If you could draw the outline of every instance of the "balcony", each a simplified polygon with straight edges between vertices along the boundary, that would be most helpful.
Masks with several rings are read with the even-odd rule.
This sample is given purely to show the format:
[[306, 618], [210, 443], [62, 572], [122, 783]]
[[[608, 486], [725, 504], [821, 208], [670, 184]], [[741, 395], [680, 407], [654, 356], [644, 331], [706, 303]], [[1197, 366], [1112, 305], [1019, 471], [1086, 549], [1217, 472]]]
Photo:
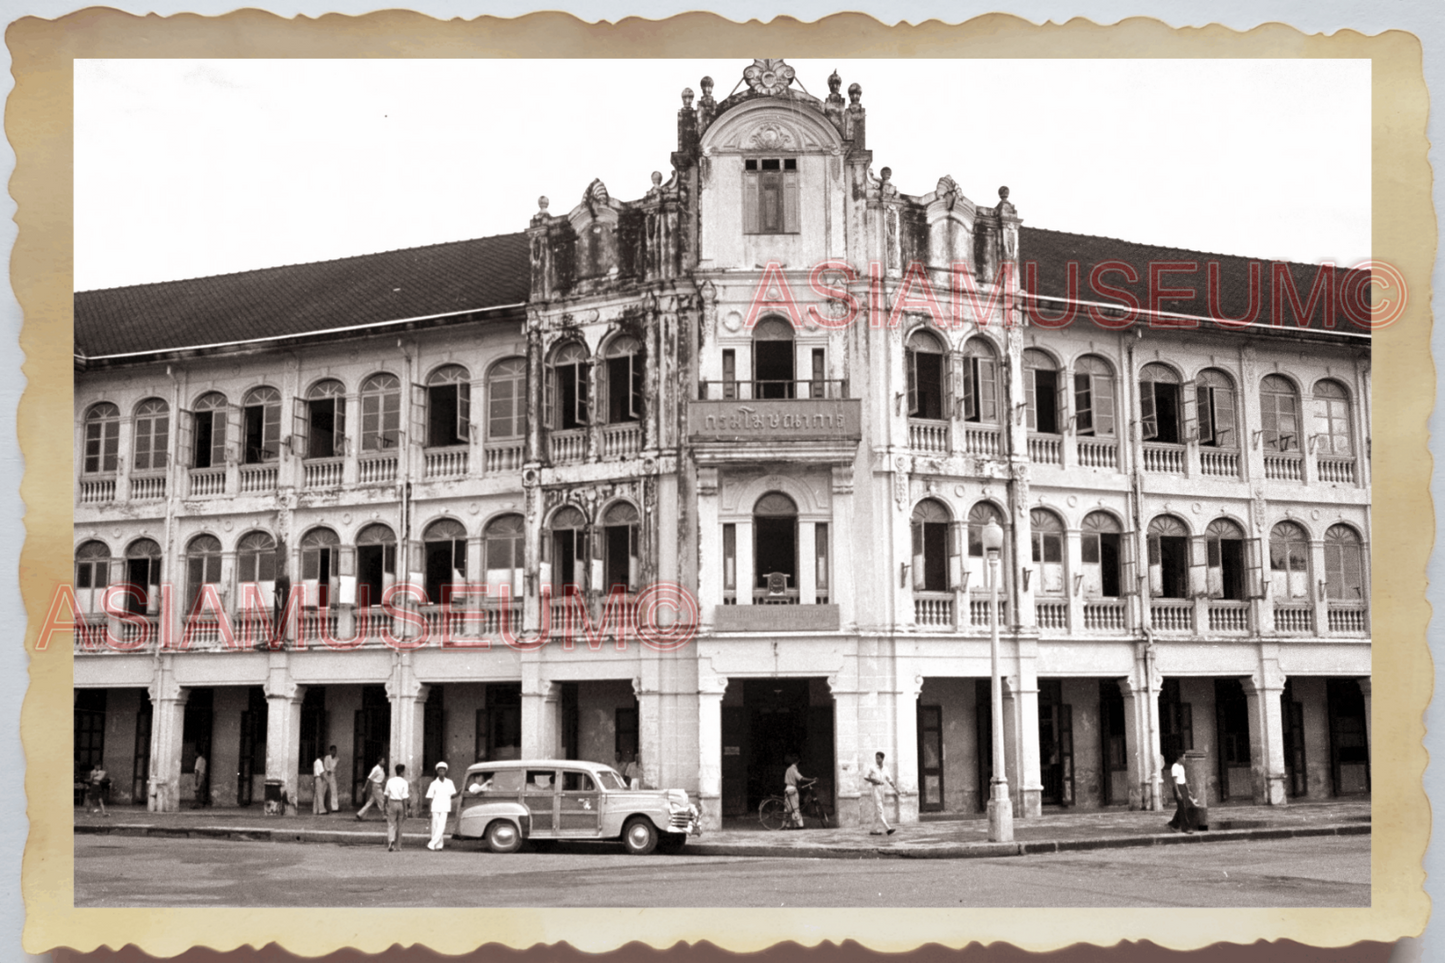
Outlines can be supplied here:
[[194, 498], [219, 496], [225, 493], [226, 481], [226, 469], [222, 467], [190, 469], [188, 477], [188, 497]]
[[[423, 607], [421, 614], [427, 625], [429, 641], [438, 641], [442, 638], [444, 628], [448, 639], [476, 640], [481, 639], [500, 640], [502, 612], [499, 606], [492, 604], [484, 607], [466, 608], [453, 608], [444, 613], [439, 605]], [[523, 611], [520, 600], [508, 603], [506, 615], [509, 632], [516, 636], [523, 635]], [[560, 615], [554, 614], [552, 629], [556, 631], [561, 627]], [[559, 605], [564, 603], [554, 603], [554, 613]]]
[[1118, 470], [1118, 446], [1116, 441], [1085, 437], [1077, 438], [1078, 463], [1080, 467], [1113, 470]]
[[549, 460], [555, 465], [584, 462], [587, 455], [587, 429], [582, 429], [553, 430], [547, 435]]
[[1064, 632], [1068, 631], [1069, 613], [1069, 606], [1067, 600], [1059, 599], [1046, 599], [1041, 598], [1035, 600], [1035, 610], [1037, 625], [1041, 631], [1056, 632]]
[[949, 628], [954, 627], [954, 615], [955, 597], [953, 592], [927, 592], [916, 589], [913, 594], [914, 604], [914, 623], [920, 627]]
[[[794, 462], [837, 463], [851, 461], [861, 438], [861, 400], [837, 397], [805, 398], [783, 398], [751, 400], [701, 400], [688, 403], [687, 420], [688, 440], [702, 463], [750, 462], [769, 457]], [[715, 383], [704, 388], [719, 389], [726, 386]], [[818, 382], [822, 387], [834, 383]]]
[[134, 502], [164, 500], [167, 493], [167, 482], [165, 473], [133, 474], [130, 479], [130, 499]]
[[[990, 625], [990, 600], [986, 597], [976, 597], [969, 600], [970, 627], [988, 629]], [[1009, 625], [1008, 612], [1008, 603], [1000, 597], [998, 604], [998, 623], [1001, 629], [1005, 628]]]
[[340, 487], [342, 485], [344, 460], [337, 458], [329, 459], [313, 459], [303, 462], [303, 484], [306, 489], [320, 489]]
[[1209, 631], [1213, 633], [1244, 634], [1249, 631], [1249, 610], [1247, 601], [1213, 600], [1208, 603], [1208, 615]]
[[1307, 603], [1276, 603], [1274, 607], [1274, 626], [1276, 632], [1297, 635], [1314, 635], [1314, 615], [1313, 606]]
[[1084, 630], [1090, 632], [1124, 632], [1127, 628], [1127, 603], [1122, 599], [1100, 599], [1086, 601], [1084, 605]]
[[1346, 484], [1356, 484], [1355, 461], [1353, 457], [1319, 456], [1317, 460], [1317, 468], [1320, 481], [1325, 483]]
[[640, 423], [631, 422], [605, 425], [602, 429], [601, 440], [601, 457], [605, 460], [616, 460], [635, 455], [642, 448], [642, 429]]
[[1145, 443], [1143, 447], [1143, 459], [1145, 471], [1150, 473], [1171, 474], [1184, 474], [1185, 450], [1183, 445], [1168, 445], [1156, 443]]
[[972, 455], [988, 457], [998, 457], [1001, 452], [1001, 431], [996, 425], [965, 424], [963, 432], [963, 453]]
[[239, 471], [239, 489], [242, 494], [247, 494], [271, 492], [277, 488], [278, 468], [275, 463], [268, 464], [242, 465]]
[[1043, 434], [1037, 435], [1031, 434], [1027, 441], [1030, 461], [1035, 464], [1048, 465], [1062, 465], [1062, 438], [1057, 435]]
[[1239, 451], [1218, 449], [1205, 447], [1200, 449], [1200, 473], [1205, 476], [1239, 478]]
[[1266, 452], [1264, 456], [1265, 477], [1270, 480], [1290, 481], [1299, 482], [1303, 481], [1303, 457], [1297, 453], [1286, 453]]
[[913, 451], [928, 453], [946, 453], [949, 448], [949, 423], [945, 421], [909, 419], [909, 446]]
[[1152, 627], [1155, 631], [1171, 633], [1192, 633], [1194, 629], [1194, 606], [1192, 601], [1183, 599], [1156, 599], [1151, 600], [1150, 606]]
[[81, 479], [79, 485], [79, 499], [81, 504], [102, 504], [115, 501], [117, 482], [115, 475], [103, 477], [90, 477]]
[[358, 462], [358, 483], [364, 485], [381, 485], [394, 483], [397, 477], [398, 457], [395, 452], [362, 455]]
[[519, 439], [513, 442], [498, 442], [488, 444], [484, 451], [484, 471], [488, 474], [521, 470], [524, 458], [523, 442]]
[[424, 453], [424, 476], [426, 480], [442, 479], [463, 477], [468, 473], [469, 453], [466, 445], [442, 448], [428, 449]]
[[1339, 602], [1329, 602], [1327, 616], [1330, 635], [1363, 635], [1367, 633], [1366, 611], [1363, 605], [1357, 603]]

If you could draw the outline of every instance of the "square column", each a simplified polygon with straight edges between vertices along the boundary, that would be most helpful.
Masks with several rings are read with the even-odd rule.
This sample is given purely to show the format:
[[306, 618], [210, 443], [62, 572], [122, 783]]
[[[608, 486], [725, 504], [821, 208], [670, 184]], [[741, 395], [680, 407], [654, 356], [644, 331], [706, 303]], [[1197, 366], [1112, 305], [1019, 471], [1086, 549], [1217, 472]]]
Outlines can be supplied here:
[[[836, 815], [839, 827], [859, 827], [868, 825], [872, 818], [871, 791], [867, 802], [863, 802], [862, 775], [873, 761], [871, 748], [860, 745], [859, 720], [861, 695], [857, 690], [856, 678], [845, 679], [841, 673], [828, 679], [834, 700], [835, 710], [834, 736], [835, 740]], [[851, 667], [853, 672], [857, 671], [855, 662]]]
[[893, 753], [896, 771], [895, 781], [897, 786], [897, 819], [900, 824], [917, 822], [919, 817], [919, 778], [917, 729], [918, 725], [917, 706], [923, 682], [922, 676], [900, 671], [899, 689], [895, 697], [896, 720], [895, 727], [896, 736]]
[[389, 751], [389, 762], [392, 767], [399, 763], [406, 765], [406, 776], [413, 788], [413, 807], [421, 779], [425, 776], [423, 753], [424, 713], [429, 687], [415, 679], [410, 652], [399, 652], [396, 657], [391, 678], [386, 682], [386, 692], [391, 705], [391, 735]]
[[1287, 790], [1283, 742], [1283, 727], [1281, 700], [1285, 677], [1274, 661], [1268, 659], [1255, 675], [1241, 680], [1247, 701], [1254, 803], [1279, 806], [1287, 804]]
[[560, 692], [556, 684], [539, 676], [540, 664], [533, 663], [523, 665], [524, 676], [522, 684], [522, 757], [550, 759], [560, 757]]
[[1158, 690], [1131, 677], [1118, 680], [1124, 704], [1126, 751], [1128, 759], [1129, 789], [1128, 805], [1131, 810], [1143, 809], [1155, 811], [1161, 810], [1162, 760], [1158, 726], [1154, 724], [1153, 717], [1157, 710]]
[[727, 678], [700, 671], [698, 694], [699, 799], [703, 812], [703, 826], [705, 830], [714, 831], [721, 829], [721, 760], [722, 756], [721, 705], [728, 682]]
[[1004, 724], [1009, 783], [1016, 818], [1029, 818], [1041, 816], [1041, 794], [1038, 722], [1038, 696], [1037, 679], [1031, 663], [1017, 675], [1003, 678]]
[[185, 707], [190, 690], [181, 688], [175, 681], [170, 664], [173, 657], [165, 654], [148, 690], [153, 707], [150, 758], [150, 771], [147, 802], [148, 811], [179, 811], [182, 743]]
[[856, 625], [858, 618], [856, 610], [857, 587], [853, 584], [854, 572], [853, 564], [854, 470], [852, 464], [833, 468], [831, 472], [832, 522], [829, 529], [830, 543], [829, 601], [839, 606], [840, 625], [845, 628]]
[[679, 784], [675, 781], [665, 781], [663, 769], [661, 706], [657, 663], [653, 660], [644, 660], [642, 667], [643, 675], [633, 678], [632, 686], [638, 705], [639, 737], [639, 753], [643, 774], [643, 784], [648, 787], [661, 788]]
[[287, 668], [285, 652], [276, 652], [269, 655], [268, 677], [264, 687], [267, 705], [266, 756], [266, 780], [281, 780], [287, 798], [295, 806], [298, 797], [299, 737], [302, 705], [306, 689], [293, 681]]

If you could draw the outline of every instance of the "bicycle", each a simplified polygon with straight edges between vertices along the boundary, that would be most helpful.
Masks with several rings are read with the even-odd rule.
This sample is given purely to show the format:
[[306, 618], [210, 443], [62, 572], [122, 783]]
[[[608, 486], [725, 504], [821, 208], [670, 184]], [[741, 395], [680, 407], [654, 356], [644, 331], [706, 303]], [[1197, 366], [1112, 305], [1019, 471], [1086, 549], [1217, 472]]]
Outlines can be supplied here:
[[[818, 820], [822, 828], [828, 828], [831, 824], [828, 810], [815, 791], [814, 786], [818, 780], [813, 778], [802, 780], [799, 785], [799, 812], [805, 820], [810, 817]], [[759, 821], [767, 830], [781, 830], [788, 820], [788, 807], [785, 795], [773, 795], [764, 799], [759, 808]]]

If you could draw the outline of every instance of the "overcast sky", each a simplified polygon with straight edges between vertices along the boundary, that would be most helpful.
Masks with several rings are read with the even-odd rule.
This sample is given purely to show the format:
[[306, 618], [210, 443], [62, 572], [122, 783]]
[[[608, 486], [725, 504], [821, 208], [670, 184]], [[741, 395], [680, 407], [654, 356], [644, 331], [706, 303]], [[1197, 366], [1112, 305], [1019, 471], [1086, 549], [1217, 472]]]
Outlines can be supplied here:
[[[624, 201], [644, 195], [654, 169], [669, 174], [681, 91], [711, 74], [719, 101], [733, 89], [749, 60], [710, 61], [260, 60], [120, 60], [75, 62], [75, 290], [88, 290], [313, 261], [524, 230], [540, 195], [551, 197], [553, 214], [570, 211], [595, 176]], [[861, 85], [875, 170], [889, 165], [900, 191], [923, 195], [946, 173], [977, 203], [992, 204], [1005, 183], [1025, 224], [1203, 251], [1351, 266], [1370, 253], [1370, 69], [1368, 61], [1198, 60], [1169, 61], [791, 60], [806, 91], [825, 97], [829, 72]]]

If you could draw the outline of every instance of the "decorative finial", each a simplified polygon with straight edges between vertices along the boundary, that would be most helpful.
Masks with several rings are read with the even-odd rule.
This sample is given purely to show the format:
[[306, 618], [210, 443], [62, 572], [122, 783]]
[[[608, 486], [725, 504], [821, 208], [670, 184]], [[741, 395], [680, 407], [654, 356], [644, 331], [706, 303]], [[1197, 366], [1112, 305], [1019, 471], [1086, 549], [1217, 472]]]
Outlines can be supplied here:
[[998, 190], [998, 195], [1001, 201], [1007, 201], [1010, 193], [1008, 186], [1001, 186]]
[[651, 173], [651, 181], [654, 189], [660, 188], [663, 180], [663, 175], [657, 171]]
[[850, 101], [853, 105], [857, 105], [861, 102], [862, 86], [857, 82], [850, 84], [848, 90]]
[[549, 199], [545, 196], [539, 196], [538, 201], [539, 213], [547, 213], [549, 205]]
[[753, 63], [744, 70], [744, 78], [750, 88], [756, 93], [773, 96], [783, 93], [794, 80], [796, 70], [781, 59], [755, 59]]
[[836, 68], [829, 77], [827, 81], [830, 93], [836, 95], [839, 91], [842, 83], [842, 79]]
[[684, 109], [691, 109], [694, 97], [694, 91], [690, 88], [684, 88], [681, 95]]
[[714, 86], [714, 80], [709, 76], [705, 76], [700, 80], [700, 85], [704, 93], [704, 97], [710, 96], [712, 90]]
[[885, 167], [881, 168], [880, 174], [881, 180], [885, 182], [890, 181], [892, 172], [890, 167]]

